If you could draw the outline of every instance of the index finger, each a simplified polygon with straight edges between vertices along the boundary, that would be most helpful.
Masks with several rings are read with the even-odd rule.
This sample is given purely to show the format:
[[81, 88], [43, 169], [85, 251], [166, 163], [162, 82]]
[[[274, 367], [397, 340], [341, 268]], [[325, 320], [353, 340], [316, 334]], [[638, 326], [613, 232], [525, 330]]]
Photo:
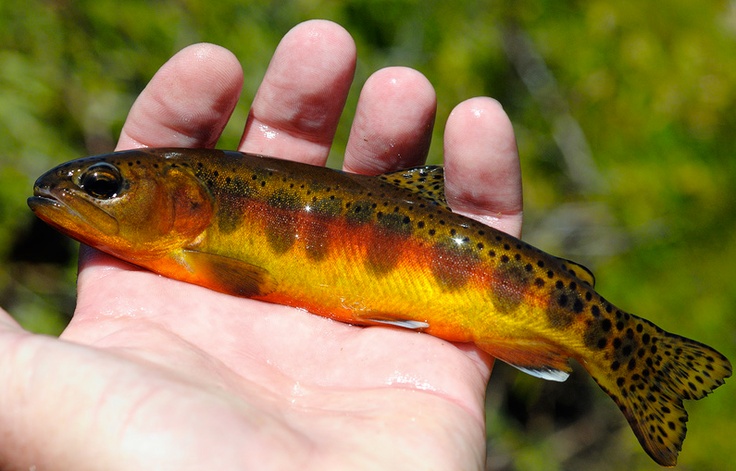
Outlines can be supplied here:
[[125, 122], [116, 150], [144, 147], [214, 147], [238, 100], [243, 82], [242, 69], [236, 57], [227, 49], [211, 44], [203, 43], [186, 47], [169, 59], [154, 76], [135, 102]]

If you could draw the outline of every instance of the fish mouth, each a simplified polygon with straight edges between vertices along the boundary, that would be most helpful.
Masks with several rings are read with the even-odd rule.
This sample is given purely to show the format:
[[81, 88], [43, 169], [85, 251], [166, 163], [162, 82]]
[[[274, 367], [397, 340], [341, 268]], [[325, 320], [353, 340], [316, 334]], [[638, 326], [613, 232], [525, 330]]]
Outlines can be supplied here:
[[66, 209], [78, 216], [72, 208], [62, 202], [48, 187], [42, 186], [43, 187], [36, 186], [34, 189], [34, 196], [28, 198], [27, 203], [33, 212], [40, 215], [42, 213], [48, 210], [56, 211]]
[[34, 196], [28, 198], [27, 203], [32, 211], [36, 212], [37, 209], [48, 207], [50, 206], [59, 209], [61, 209], [66, 206], [47, 188], [43, 187], [36, 187], [34, 190]]
[[27, 202], [30, 208], [35, 211], [37, 207], [38, 208], [44, 206], [56, 206], [61, 207], [62, 205], [56, 200], [52, 198], [45, 197], [39, 196], [28, 197]]
[[73, 193], [62, 189], [60, 193], [52, 191], [48, 186], [35, 186], [34, 191], [34, 196], [28, 198], [27, 203], [30, 208], [40, 219], [66, 234], [79, 240], [83, 238], [83, 234], [94, 228], [101, 232], [108, 234], [117, 234], [119, 227], [118, 220], [102, 208], [85, 198], [81, 198]]
[[[54, 192], [47, 186], [40, 186], [36, 185], [34, 188], [34, 196], [28, 198], [27, 203], [32, 211], [44, 219], [43, 215], [49, 212], [66, 212], [66, 217], [81, 219], [83, 216], [70, 205], [62, 200], [62, 198]], [[62, 195], [64, 194], [64, 190], [62, 190]]]

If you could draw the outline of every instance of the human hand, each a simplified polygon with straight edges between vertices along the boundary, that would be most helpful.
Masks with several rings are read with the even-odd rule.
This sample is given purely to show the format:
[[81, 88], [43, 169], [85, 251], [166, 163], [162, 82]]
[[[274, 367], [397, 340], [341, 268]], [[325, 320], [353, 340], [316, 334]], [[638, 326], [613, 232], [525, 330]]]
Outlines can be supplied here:
[[[0, 469], [285, 469], [481, 469], [485, 458], [484, 392], [492, 360], [470, 345], [454, 345], [428, 335], [391, 328], [350, 326], [288, 307], [228, 296], [147, 272], [86, 247], [80, 263], [77, 311], [60, 339], [28, 334], [2, 311], [0, 327]], [[313, 21], [298, 25], [281, 41], [254, 101], [239, 150], [320, 164], [325, 162], [354, 71], [356, 49], [350, 36], [333, 22]], [[236, 103], [242, 83], [241, 67], [231, 53], [214, 45], [196, 45], [184, 49], [163, 66], [132, 107], [117, 149], [145, 146], [214, 147]], [[457, 105], [445, 131], [446, 198], [454, 209], [517, 236], [521, 225], [521, 197], [518, 159], [511, 125], [498, 103], [479, 97]], [[429, 144], [435, 108], [434, 89], [420, 73], [404, 68], [388, 68], [375, 73], [363, 87], [345, 156], [345, 170], [363, 173], [380, 173], [423, 163]]]

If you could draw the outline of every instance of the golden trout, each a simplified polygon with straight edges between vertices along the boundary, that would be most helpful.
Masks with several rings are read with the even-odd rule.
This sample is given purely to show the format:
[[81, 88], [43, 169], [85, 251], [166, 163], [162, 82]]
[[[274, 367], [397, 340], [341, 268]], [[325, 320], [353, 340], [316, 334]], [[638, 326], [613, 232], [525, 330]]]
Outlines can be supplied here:
[[421, 331], [451, 341], [473, 343], [493, 356], [531, 374], [561, 382], [570, 374], [569, 359], [577, 360], [621, 409], [646, 452], [661, 465], [674, 466], [686, 432], [685, 399], [700, 399], [724, 382], [732, 370], [727, 358], [704, 344], [667, 332], [648, 321], [616, 308], [593, 289], [594, 277], [585, 267], [547, 254], [514, 237], [452, 212], [445, 200], [443, 167], [427, 166], [376, 176], [365, 176], [261, 156], [215, 150], [147, 149], [120, 152], [72, 161], [52, 169], [37, 180], [29, 205], [39, 218], [77, 240], [156, 273], [226, 293], [303, 308], [315, 314], [358, 325], [390, 325]]

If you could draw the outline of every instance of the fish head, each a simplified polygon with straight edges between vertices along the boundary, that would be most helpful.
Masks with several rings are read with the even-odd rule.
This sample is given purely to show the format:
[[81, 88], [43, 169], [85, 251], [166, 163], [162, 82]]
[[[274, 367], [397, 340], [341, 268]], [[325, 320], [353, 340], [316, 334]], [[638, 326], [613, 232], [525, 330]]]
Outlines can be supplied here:
[[209, 190], [186, 164], [152, 154], [144, 150], [135, 150], [74, 160], [60, 165], [39, 177], [34, 186], [34, 196], [28, 199], [29, 206], [38, 217], [58, 230], [81, 242], [135, 263], [142, 260], [159, 258], [196, 240], [210, 224], [213, 216], [213, 201]]

